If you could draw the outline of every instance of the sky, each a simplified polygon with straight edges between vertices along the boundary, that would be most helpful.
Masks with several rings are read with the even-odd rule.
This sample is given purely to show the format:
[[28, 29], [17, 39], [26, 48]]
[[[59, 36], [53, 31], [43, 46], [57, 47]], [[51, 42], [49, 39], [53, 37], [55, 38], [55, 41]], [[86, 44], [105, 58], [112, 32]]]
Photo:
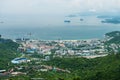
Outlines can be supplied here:
[[[111, 13], [118, 14], [120, 10], [120, 0], [0, 0], [0, 20], [2, 19], [4, 19], [2, 20], [7, 19], [9, 23], [9, 25], [11, 24], [12, 26], [13, 22], [11, 21], [15, 21], [14, 25], [15, 24], [19, 24], [19, 20], [20, 22], [22, 21], [26, 22], [28, 19], [32, 19], [34, 20], [35, 18], [37, 22], [38, 18], [42, 17], [46, 17], [46, 19], [42, 21], [44, 21], [45, 24], [45, 20], [47, 22], [47, 17], [54, 16], [54, 17], [59, 16], [66, 16], [70, 14], [82, 13], [87, 12], [91, 12], [104, 13], [109, 12], [111, 15]], [[28, 21], [29, 23], [33, 21]], [[23, 24], [25, 24], [24, 22]], [[31, 17], [33, 18], [30, 18]]]

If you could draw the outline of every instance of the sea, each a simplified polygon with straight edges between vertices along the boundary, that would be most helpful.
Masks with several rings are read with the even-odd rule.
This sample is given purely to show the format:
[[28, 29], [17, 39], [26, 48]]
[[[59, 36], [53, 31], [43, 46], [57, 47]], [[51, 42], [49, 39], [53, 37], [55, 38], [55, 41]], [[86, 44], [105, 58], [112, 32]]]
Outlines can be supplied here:
[[[105, 23], [101, 23], [101, 20], [103, 19], [98, 18], [95, 16], [88, 16], [70, 17], [55, 17], [51, 16], [47, 17], [28, 17], [16, 17], [10, 16], [12, 17], [5, 18], [3, 19], [4, 23], [1, 23], [0, 26], [0, 34], [1, 34], [3, 38], [11, 39], [22, 38], [27, 38], [41, 40], [55, 40], [59, 39], [64, 40], [73, 40], [90, 39], [102, 39], [104, 38], [104, 34], [113, 31], [119, 31], [120, 29], [120, 24]], [[64, 20], [70, 20], [70, 22], [64, 22]], [[79, 19], [83, 19], [82, 21]]]

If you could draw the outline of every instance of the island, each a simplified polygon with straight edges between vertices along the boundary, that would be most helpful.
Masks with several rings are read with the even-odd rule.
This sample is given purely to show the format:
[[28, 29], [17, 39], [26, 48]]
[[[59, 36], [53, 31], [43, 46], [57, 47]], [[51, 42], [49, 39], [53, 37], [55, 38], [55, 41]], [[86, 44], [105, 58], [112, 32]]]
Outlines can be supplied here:
[[107, 19], [100, 21], [103, 23], [107, 23], [116, 24], [120, 24], [120, 18], [110, 18], [112, 19]]
[[85, 20], [81, 18], [80, 21], [84, 21]]
[[70, 23], [72, 21], [68, 20], [64, 20], [65, 23]]
[[[101, 22], [102, 23], [107, 23], [116, 24], [120, 24], [120, 16], [111, 16], [101, 15], [103, 16], [98, 16], [96, 17], [102, 19]], [[103, 21], [103, 19], [104, 19], [104, 20]]]

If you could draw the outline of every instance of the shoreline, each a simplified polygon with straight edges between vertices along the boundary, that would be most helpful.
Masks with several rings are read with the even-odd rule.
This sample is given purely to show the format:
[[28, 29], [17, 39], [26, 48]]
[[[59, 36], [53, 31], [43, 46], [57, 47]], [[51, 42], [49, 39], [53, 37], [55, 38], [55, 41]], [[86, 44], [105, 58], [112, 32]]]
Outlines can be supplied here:
[[[33, 39], [25, 38], [28, 39], [31, 41], [87, 41], [96, 40], [103, 40], [105, 38], [101, 38], [101, 39], [100, 38], [96, 38], [84, 39], [57, 39], [59, 40], [55, 39], [53, 40], [47, 39], [49, 40], [43, 39]], [[24, 38], [17, 38], [22, 40], [23, 39]], [[15, 39], [10, 39], [13, 40], [17, 40]], [[27, 39], [26, 41], [28, 41]], [[25, 40], [23, 40], [23, 41], [24, 41]]]

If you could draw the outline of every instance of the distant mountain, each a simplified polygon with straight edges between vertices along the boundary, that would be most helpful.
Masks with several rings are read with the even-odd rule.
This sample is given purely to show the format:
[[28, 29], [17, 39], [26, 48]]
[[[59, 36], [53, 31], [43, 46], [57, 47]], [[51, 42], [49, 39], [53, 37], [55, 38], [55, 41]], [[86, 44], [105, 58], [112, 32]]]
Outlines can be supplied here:
[[105, 19], [112, 18], [120, 18], [120, 16], [118, 15], [98, 15], [97, 18], [101, 18]]
[[70, 14], [72, 15], [65, 16], [68, 17], [77, 17], [79, 15]]
[[120, 24], [120, 16], [118, 15], [114, 16], [116, 15], [109, 16], [111, 15], [100, 15], [102, 16], [97, 16], [97, 18], [105, 19], [100, 21], [102, 22], [100, 23], [107, 23], [116, 24]]
[[108, 23], [115, 24], [120, 24], [120, 19], [118, 18], [109, 18], [111, 19], [106, 19], [100, 22], [104, 23]]

